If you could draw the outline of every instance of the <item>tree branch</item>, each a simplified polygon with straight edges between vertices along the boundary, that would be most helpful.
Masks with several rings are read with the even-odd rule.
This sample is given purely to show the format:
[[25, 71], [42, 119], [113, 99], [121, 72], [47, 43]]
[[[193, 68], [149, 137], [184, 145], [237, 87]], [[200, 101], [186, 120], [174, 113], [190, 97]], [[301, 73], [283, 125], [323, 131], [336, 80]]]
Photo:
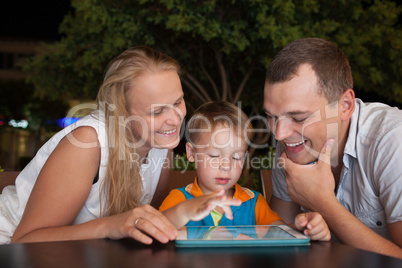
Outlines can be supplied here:
[[218, 99], [220, 98], [218, 89], [215, 82], [214, 81], [205, 68], [203, 61], [203, 51], [201, 48], [200, 59], [200, 64], [202, 71], [207, 78], [211, 84], [215, 94], [216, 98]]
[[[200, 94], [201, 92], [204, 97], [204, 99], [208, 101], [212, 101], [211, 97], [209, 95], [201, 84], [200, 84], [196, 78], [194, 78], [191, 74], [187, 73], [184, 75], [195, 85], [199, 92], [196, 93]], [[194, 89], [195, 91], [195, 88]]]
[[257, 60], [254, 60], [246, 74], [243, 78], [241, 83], [234, 98], [233, 103], [236, 103], [240, 97], [244, 89], [246, 84], [250, 77], [254, 69], [254, 65], [256, 61]]
[[226, 101], [227, 99], [227, 79], [225, 69], [222, 63], [222, 56], [220, 52], [218, 50], [214, 49], [215, 54], [219, 70], [220, 70], [220, 72], [222, 80], [222, 95], [221, 100]]
[[207, 102], [208, 100], [197, 91], [197, 90], [187, 79], [183, 78], [182, 77], [182, 82], [187, 86], [194, 95], [196, 95], [197, 98], [203, 103]]

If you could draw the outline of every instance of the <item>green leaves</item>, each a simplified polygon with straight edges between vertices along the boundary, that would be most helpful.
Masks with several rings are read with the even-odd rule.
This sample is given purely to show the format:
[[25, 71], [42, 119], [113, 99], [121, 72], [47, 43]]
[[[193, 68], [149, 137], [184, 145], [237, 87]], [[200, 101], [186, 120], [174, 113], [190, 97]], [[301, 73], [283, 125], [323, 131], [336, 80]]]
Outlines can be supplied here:
[[344, 50], [350, 60], [354, 76], [356, 89], [375, 92], [391, 100], [402, 102], [401, 72], [402, 68], [402, 33], [397, 21], [402, 9], [392, 1], [330, 0], [326, 1], [302, 0], [215, 0], [203, 1], [189, 0], [185, 1], [173, 0], [72, 0], [73, 13], [66, 16], [59, 30], [64, 36], [60, 42], [50, 45], [44, 45], [40, 53], [26, 64], [25, 69], [31, 74], [30, 81], [34, 84], [36, 95], [53, 99], [64, 98], [94, 98], [101, 82], [105, 67], [111, 59], [129, 47], [136, 45], [147, 45], [164, 51], [181, 63], [183, 71], [182, 79], [187, 98], [195, 108], [206, 99], [226, 99], [233, 102], [240, 100], [255, 114], [261, 108], [265, 70], [276, 53], [283, 47], [295, 39], [312, 36], [322, 37], [334, 42]]

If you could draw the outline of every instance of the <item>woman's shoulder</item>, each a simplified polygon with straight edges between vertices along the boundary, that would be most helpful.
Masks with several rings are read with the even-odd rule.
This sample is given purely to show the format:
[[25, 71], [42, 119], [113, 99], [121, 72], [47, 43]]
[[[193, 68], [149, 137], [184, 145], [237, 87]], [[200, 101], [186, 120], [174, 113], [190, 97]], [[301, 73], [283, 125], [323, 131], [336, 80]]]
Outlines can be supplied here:
[[[106, 132], [105, 127], [105, 123], [102, 117], [99, 112], [94, 112], [82, 118], [73, 124], [68, 127], [64, 129], [65, 137], [69, 139], [69, 141], [75, 144], [77, 143], [88, 143], [89, 146], [93, 147], [95, 142], [97, 147], [99, 142], [102, 147], [106, 147], [107, 143]], [[88, 148], [88, 146], [83, 147]]]
[[98, 136], [97, 132], [93, 127], [89, 126], [80, 126], [72, 130], [71, 134], [78, 140], [82, 142], [93, 142], [98, 140]]
[[82, 126], [72, 130], [70, 133], [65, 136], [61, 142], [64, 140], [68, 140], [71, 144], [77, 147], [82, 148], [84, 149], [89, 148], [99, 147], [98, 133], [95, 130], [95, 129], [89, 126]]

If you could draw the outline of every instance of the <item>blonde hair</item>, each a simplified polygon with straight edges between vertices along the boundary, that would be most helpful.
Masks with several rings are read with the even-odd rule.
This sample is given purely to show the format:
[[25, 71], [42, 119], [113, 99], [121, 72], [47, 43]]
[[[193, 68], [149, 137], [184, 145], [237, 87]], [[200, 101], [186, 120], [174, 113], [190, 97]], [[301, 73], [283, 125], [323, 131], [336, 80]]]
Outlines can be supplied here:
[[125, 51], [111, 61], [106, 71], [104, 81], [100, 88], [97, 98], [98, 108], [105, 117], [106, 130], [108, 141], [109, 152], [107, 169], [101, 190], [101, 198], [105, 196], [105, 208], [101, 207], [102, 214], [111, 216], [125, 212], [141, 205], [140, 201], [142, 193], [142, 184], [141, 177], [139, 173], [139, 163], [136, 161], [130, 161], [130, 157], [136, 153], [136, 148], [130, 148], [129, 144], [133, 144], [135, 141], [130, 124], [124, 124], [118, 123], [126, 120], [130, 115], [126, 96], [128, 91], [134, 87], [138, 78], [145, 74], [150, 74], [168, 70], [173, 70], [179, 73], [180, 67], [176, 61], [165, 54], [146, 47], [134, 47]]
[[247, 138], [249, 143], [253, 137], [253, 127], [247, 115], [238, 107], [231, 103], [224, 101], [211, 101], [213, 102], [208, 102], [200, 106], [193, 114], [188, 123], [186, 131], [186, 137], [187, 141], [194, 145], [198, 140], [204, 131], [198, 131], [201, 130], [210, 128], [212, 130], [220, 124], [227, 126], [229, 126], [238, 137]]

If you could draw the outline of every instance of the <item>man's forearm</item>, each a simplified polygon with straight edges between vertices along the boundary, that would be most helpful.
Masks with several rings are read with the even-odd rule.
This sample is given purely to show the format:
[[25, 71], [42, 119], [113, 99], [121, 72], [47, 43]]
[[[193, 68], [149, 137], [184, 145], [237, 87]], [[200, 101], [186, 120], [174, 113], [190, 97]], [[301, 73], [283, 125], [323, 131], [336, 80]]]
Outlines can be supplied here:
[[322, 214], [330, 229], [342, 243], [358, 248], [383, 254], [399, 258], [402, 258], [402, 250], [399, 246], [377, 234], [360, 221], [348, 211], [338, 202], [326, 202], [316, 207], [316, 211]]

